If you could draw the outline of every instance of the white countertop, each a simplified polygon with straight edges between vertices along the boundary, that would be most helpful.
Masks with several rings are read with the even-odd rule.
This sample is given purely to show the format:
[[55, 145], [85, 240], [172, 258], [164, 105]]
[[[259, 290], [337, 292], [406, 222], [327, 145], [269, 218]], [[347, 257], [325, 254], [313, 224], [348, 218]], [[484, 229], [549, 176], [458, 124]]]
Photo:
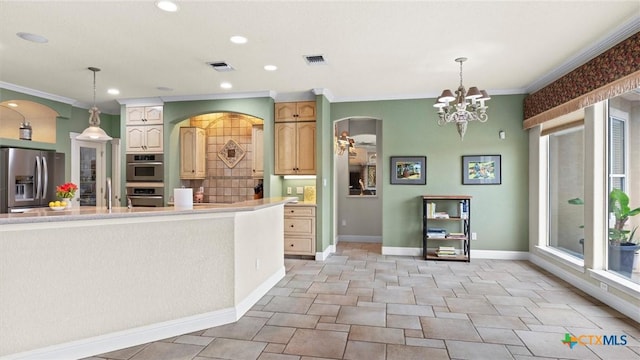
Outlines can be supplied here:
[[34, 208], [22, 213], [18, 213], [0, 214], [0, 225], [9, 224], [22, 224], [48, 222], [90, 220], [101, 219], [135, 217], [150, 216], [160, 216], [186, 214], [251, 211], [266, 207], [288, 203], [295, 200], [297, 198], [290, 198], [277, 197], [273, 198], [266, 198], [230, 204], [213, 203], [205, 204], [198, 204], [191, 209], [171, 207], [135, 207], [130, 209], [126, 207], [114, 207], [109, 210], [104, 207], [92, 207], [80, 206], [58, 211], [53, 210], [48, 207]]

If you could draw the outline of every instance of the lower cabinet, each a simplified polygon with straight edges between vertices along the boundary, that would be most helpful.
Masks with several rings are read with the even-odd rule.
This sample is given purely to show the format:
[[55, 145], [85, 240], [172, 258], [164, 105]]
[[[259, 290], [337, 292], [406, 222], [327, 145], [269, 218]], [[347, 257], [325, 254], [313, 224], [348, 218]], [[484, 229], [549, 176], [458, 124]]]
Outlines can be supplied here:
[[316, 234], [315, 230], [316, 224], [316, 205], [307, 205], [297, 204], [295, 205], [285, 205], [284, 210], [284, 251], [285, 255], [304, 255], [315, 256], [316, 248]]

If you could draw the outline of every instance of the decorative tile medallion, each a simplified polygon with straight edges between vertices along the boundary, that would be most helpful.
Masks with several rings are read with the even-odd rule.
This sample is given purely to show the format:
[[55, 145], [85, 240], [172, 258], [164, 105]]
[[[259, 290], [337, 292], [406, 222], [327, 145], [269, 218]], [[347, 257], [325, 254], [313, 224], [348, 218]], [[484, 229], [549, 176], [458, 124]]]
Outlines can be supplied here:
[[218, 157], [230, 168], [235, 167], [242, 159], [246, 155], [246, 151], [242, 148], [243, 147], [231, 138], [218, 153]]

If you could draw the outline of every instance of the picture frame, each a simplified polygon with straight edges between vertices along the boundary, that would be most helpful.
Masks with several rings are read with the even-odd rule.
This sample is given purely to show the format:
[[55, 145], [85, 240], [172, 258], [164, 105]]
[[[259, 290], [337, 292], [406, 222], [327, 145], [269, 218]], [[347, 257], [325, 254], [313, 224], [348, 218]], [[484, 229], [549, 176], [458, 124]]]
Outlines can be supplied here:
[[501, 185], [501, 155], [474, 155], [472, 156], [462, 156], [462, 185]]
[[426, 156], [391, 156], [390, 180], [391, 184], [414, 185], [426, 185], [426, 177], [427, 171]]

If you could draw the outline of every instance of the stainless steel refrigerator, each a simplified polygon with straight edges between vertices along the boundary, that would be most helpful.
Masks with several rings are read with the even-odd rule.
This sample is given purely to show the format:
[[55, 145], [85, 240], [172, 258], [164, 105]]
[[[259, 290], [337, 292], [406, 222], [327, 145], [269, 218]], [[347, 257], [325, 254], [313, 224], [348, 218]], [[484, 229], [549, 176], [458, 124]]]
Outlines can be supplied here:
[[17, 148], [1, 148], [0, 153], [0, 213], [17, 212], [22, 212], [32, 208], [47, 206], [49, 201], [54, 201], [56, 197], [55, 190], [57, 185], [61, 185], [64, 181], [64, 154], [49, 151]]

